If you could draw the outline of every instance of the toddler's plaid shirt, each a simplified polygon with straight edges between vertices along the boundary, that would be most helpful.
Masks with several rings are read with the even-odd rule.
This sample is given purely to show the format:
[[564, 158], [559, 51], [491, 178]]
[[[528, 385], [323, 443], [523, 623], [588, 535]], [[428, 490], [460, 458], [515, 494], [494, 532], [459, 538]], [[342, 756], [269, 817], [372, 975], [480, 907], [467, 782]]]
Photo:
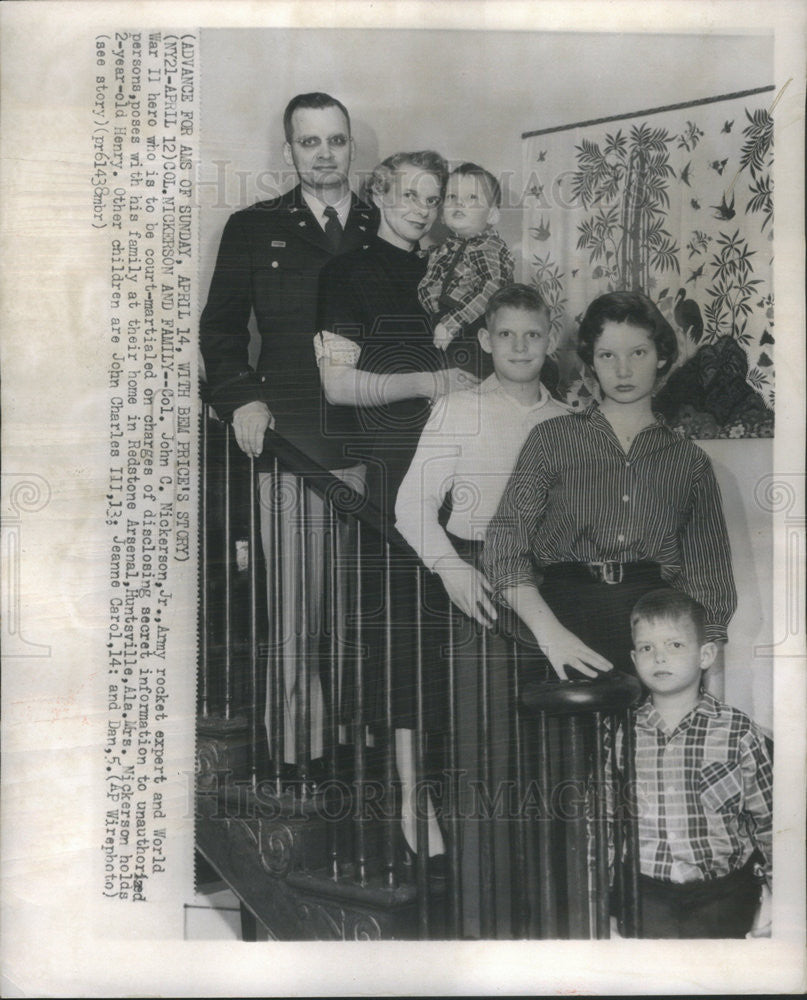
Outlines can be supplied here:
[[492, 294], [501, 287], [512, 282], [514, 277], [514, 260], [506, 244], [495, 230], [487, 229], [482, 233], [470, 238], [451, 237], [430, 252], [427, 272], [419, 286], [419, 299], [424, 308], [443, 323], [452, 336], [482, 316]]

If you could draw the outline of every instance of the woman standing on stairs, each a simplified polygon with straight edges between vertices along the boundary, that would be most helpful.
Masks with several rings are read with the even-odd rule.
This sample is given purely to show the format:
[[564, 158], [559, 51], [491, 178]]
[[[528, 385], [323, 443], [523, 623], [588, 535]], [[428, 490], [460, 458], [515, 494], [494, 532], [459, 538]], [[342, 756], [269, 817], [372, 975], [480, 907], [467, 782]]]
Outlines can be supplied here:
[[[459, 369], [446, 367], [445, 354], [434, 346], [430, 322], [418, 299], [418, 285], [426, 270], [426, 260], [419, 245], [436, 221], [447, 174], [445, 160], [432, 150], [391, 155], [376, 167], [369, 181], [369, 196], [380, 212], [378, 235], [356, 250], [335, 258], [321, 273], [318, 333], [315, 345], [325, 399], [324, 420], [338, 407], [355, 407], [361, 434], [350, 446], [368, 467], [367, 494], [392, 528], [395, 499], [430, 411], [430, 402], [452, 390], [469, 387], [477, 380]], [[391, 580], [393, 644], [392, 685], [396, 763], [402, 786], [402, 829], [407, 846], [414, 851], [416, 844], [414, 797], [415, 661], [415, 606], [414, 575], [417, 560], [394, 557]], [[383, 721], [384, 614], [379, 612], [374, 627], [365, 628], [362, 639], [370, 646], [364, 672], [369, 707], [366, 722]], [[442, 725], [443, 702], [440, 672], [424, 669], [424, 700], [427, 729]], [[428, 804], [429, 855], [444, 854], [444, 845], [431, 799]]]

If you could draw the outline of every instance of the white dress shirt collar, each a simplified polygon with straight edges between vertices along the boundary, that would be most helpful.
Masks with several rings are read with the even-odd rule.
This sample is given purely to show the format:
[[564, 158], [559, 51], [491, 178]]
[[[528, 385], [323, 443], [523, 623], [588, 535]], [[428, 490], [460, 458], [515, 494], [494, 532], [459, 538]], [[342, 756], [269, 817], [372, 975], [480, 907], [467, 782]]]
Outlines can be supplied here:
[[[328, 205], [309, 192], [303, 189], [301, 193], [304, 200], [322, 228], [324, 229], [326, 221], [325, 214], [325, 210]], [[351, 191], [347, 193], [339, 202], [334, 203], [332, 207], [336, 210], [340, 223], [343, 229], [346, 227], [352, 199]]]
[[539, 391], [540, 394], [538, 399], [535, 403], [527, 404], [522, 403], [505, 391], [495, 372], [480, 384], [477, 391], [481, 394], [495, 393], [502, 398], [511, 402], [513, 406], [523, 411], [528, 412], [539, 409], [545, 406], [551, 397], [545, 387], [540, 386]]

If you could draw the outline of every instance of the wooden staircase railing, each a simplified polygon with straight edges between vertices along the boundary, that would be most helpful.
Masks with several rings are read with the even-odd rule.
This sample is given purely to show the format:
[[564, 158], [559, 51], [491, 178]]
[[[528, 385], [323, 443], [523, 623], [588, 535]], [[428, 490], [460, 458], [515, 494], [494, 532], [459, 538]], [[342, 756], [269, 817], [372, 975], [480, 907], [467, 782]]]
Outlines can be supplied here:
[[[258, 480], [254, 462], [240, 453], [229, 429], [206, 407], [202, 426], [200, 618], [196, 838], [198, 851], [241, 900], [247, 928], [257, 920], [272, 938], [289, 939], [461, 938], [468, 923], [468, 860], [466, 835], [471, 818], [463, 815], [452, 786], [462, 769], [458, 753], [458, 617], [446, 596], [441, 663], [424, 663], [422, 601], [418, 599], [412, 629], [416, 636], [418, 725], [415, 734], [416, 782], [425, 784], [437, 748], [436, 790], [447, 848], [445, 877], [434, 877], [426, 860], [426, 819], [418, 817], [418, 855], [408, 866], [399, 846], [400, 796], [394, 758], [391, 677], [391, 561], [408, 558], [420, 589], [427, 575], [409, 548], [368, 502], [271, 430], [264, 441], [272, 471], [259, 502], [268, 504], [262, 548], [259, 537]], [[631, 677], [593, 684], [522, 685], [521, 661], [528, 653], [511, 638], [508, 666], [509, 790], [517, 803], [507, 814], [508, 874], [498, 865], [497, 817], [478, 816], [478, 923], [480, 937], [607, 936], [612, 857], [622, 933], [639, 933], [633, 894], [631, 817], [623, 812], [610, 827], [619, 842], [609, 855], [603, 796], [595, 797], [594, 815], [560, 819], [534, 813], [530, 791], [550, 802], [551, 758], [560, 749], [571, 770], [560, 779], [603, 786], [603, 727], [628, 720], [638, 684]], [[503, 802], [494, 784], [492, 718], [495, 707], [487, 632], [477, 636], [478, 734], [478, 782], [487, 801]], [[383, 719], [368, 740], [364, 658], [368, 607], [381, 596], [385, 650]], [[449, 707], [445, 737], [438, 748], [423, 726], [424, 670], [446, 670]], [[285, 658], [281, 622], [292, 614], [300, 635], [295, 661], [294, 764], [285, 763]], [[309, 749], [313, 664], [318, 663], [325, 694], [324, 759], [312, 762]], [[354, 677], [350, 724], [346, 727], [337, 691], [350, 667]], [[309, 547], [322, 543], [323, 580], [308, 580]], [[367, 559], [379, 570], [380, 593], [367, 593]], [[282, 539], [288, 516], [296, 518], [296, 549]], [[310, 518], [314, 497], [325, 509], [315, 532]], [[323, 598], [310, 603], [306, 594], [322, 584]], [[342, 592], [346, 579], [353, 588], [351, 599]], [[269, 691], [268, 735], [264, 715]]]

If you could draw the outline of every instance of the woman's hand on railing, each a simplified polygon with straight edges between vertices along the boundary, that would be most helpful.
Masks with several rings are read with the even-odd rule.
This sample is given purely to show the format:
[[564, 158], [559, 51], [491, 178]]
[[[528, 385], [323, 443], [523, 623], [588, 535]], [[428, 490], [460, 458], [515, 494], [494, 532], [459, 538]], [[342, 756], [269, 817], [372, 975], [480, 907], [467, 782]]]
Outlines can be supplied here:
[[575, 635], [555, 620], [554, 623], [545, 622], [539, 644], [556, 673], [561, 680], [569, 680], [567, 669], [572, 669], [585, 677], [594, 678], [599, 674], [611, 671], [614, 667], [608, 660], [590, 648]]
[[452, 603], [464, 613], [479, 622], [483, 627], [488, 627], [497, 619], [497, 613], [491, 598], [491, 588], [485, 576], [477, 569], [459, 557], [445, 556], [437, 562], [434, 568], [442, 580], [445, 589]]
[[265, 433], [268, 428], [274, 428], [274, 419], [267, 405], [259, 399], [238, 407], [233, 413], [232, 424], [237, 443], [243, 452], [250, 457], [257, 457], [262, 453]]

